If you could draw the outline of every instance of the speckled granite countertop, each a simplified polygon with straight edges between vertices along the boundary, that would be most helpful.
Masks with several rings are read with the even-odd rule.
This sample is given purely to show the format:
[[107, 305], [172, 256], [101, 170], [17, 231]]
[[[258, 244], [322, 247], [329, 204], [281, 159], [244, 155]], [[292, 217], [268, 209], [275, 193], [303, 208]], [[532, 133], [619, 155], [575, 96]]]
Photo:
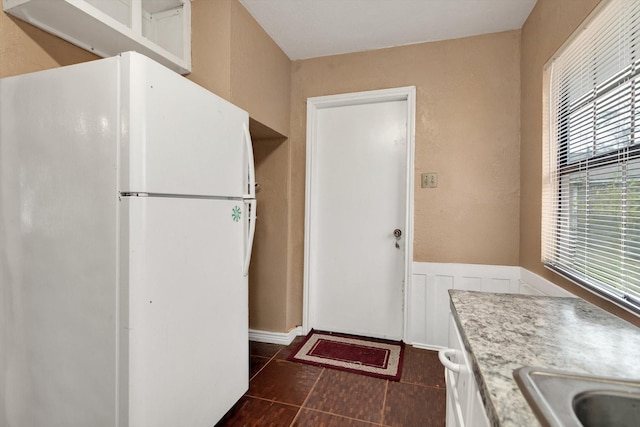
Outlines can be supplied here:
[[455, 320], [460, 328], [465, 346], [470, 353], [475, 377], [490, 421], [495, 426], [532, 426], [539, 425], [535, 416], [526, 402], [512, 375], [514, 369], [524, 366], [557, 369], [602, 376], [640, 380], [640, 329], [579, 298], [562, 298], [450, 290], [451, 306]]

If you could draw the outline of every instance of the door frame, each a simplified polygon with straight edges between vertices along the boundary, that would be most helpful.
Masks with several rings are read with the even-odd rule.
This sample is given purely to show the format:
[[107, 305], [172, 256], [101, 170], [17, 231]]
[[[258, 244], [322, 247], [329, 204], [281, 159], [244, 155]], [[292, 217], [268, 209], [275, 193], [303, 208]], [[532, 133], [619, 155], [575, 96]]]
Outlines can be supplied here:
[[404, 224], [405, 238], [401, 241], [404, 246], [405, 259], [404, 266], [402, 315], [403, 319], [402, 335], [405, 342], [408, 337], [408, 287], [411, 277], [413, 259], [414, 185], [415, 125], [416, 97], [416, 86], [403, 87], [307, 98], [306, 169], [305, 202], [304, 260], [303, 295], [303, 321], [302, 328], [304, 335], [310, 331], [313, 307], [310, 300], [310, 245], [311, 217], [314, 207], [313, 179], [317, 174], [317, 165], [314, 161], [317, 145], [317, 123], [319, 110], [337, 107], [397, 101], [407, 101], [406, 155], [405, 160], [406, 169], [405, 214]]

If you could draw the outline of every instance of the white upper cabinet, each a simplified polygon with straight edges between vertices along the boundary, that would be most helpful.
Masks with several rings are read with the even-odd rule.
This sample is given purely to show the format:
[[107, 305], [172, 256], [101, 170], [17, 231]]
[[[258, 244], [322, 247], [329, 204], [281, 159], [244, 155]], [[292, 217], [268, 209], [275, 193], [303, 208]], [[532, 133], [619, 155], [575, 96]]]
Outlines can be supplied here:
[[108, 57], [127, 51], [136, 51], [149, 57], [182, 74], [191, 72], [191, 0], [3, 0], [3, 7], [6, 12], [43, 30], [49, 32], [102, 57]]

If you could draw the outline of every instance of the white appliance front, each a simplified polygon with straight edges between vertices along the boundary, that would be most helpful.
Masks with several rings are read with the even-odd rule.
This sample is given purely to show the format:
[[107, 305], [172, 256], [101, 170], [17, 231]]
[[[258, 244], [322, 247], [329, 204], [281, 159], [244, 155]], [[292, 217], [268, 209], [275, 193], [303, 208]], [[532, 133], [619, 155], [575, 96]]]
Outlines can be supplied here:
[[[247, 191], [246, 113], [136, 53], [0, 80], [0, 187], [2, 318], [0, 425], [40, 427], [212, 425], [248, 387], [247, 285], [242, 270], [246, 256], [247, 214], [244, 200], [121, 197], [119, 190], [188, 195], [243, 196]], [[207, 119], [206, 108], [229, 119]], [[146, 90], [148, 100], [142, 103], [138, 95]], [[121, 186], [133, 182], [142, 184], [134, 188]]]
[[142, 55], [131, 52], [121, 55], [122, 77], [122, 130], [121, 161], [122, 167], [121, 192], [133, 192], [234, 197], [242, 197], [248, 193], [248, 163], [252, 160], [250, 136], [246, 131], [248, 124], [248, 113], [192, 82]]
[[246, 391], [248, 384], [248, 332], [247, 279], [242, 274], [243, 240], [246, 227], [244, 203], [233, 200], [222, 200], [152, 197], [129, 197], [122, 200], [122, 221], [128, 221], [128, 242], [122, 242], [122, 281], [129, 290], [122, 289], [123, 304], [129, 307], [129, 326], [122, 332], [122, 346], [128, 347], [129, 426], [173, 426], [212, 427]]
[[1, 80], [0, 117], [0, 201], [2, 228], [0, 267], [2, 291], [4, 295], [1, 323], [6, 332], [2, 344], [4, 380], [0, 387], [4, 408], [0, 415], [0, 426], [115, 426], [116, 389], [117, 295], [117, 146], [118, 77], [114, 59], [100, 63], [92, 62], [79, 66], [8, 78]]

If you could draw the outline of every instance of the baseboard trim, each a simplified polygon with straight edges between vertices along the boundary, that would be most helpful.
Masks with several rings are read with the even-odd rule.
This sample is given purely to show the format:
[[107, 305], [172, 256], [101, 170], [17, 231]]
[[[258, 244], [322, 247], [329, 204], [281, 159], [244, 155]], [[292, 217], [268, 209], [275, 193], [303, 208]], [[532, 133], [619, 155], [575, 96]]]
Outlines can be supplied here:
[[298, 336], [303, 335], [302, 328], [300, 325], [287, 333], [279, 332], [264, 331], [249, 329], [249, 340], [252, 341], [276, 344], [284, 345], [288, 345]]
[[432, 345], [420, 343], [410, 343], [407, 345], [410, 345], [415, 348], [420, 349], [433, 351], [437, 351], [449, 348], [437, 345]]

